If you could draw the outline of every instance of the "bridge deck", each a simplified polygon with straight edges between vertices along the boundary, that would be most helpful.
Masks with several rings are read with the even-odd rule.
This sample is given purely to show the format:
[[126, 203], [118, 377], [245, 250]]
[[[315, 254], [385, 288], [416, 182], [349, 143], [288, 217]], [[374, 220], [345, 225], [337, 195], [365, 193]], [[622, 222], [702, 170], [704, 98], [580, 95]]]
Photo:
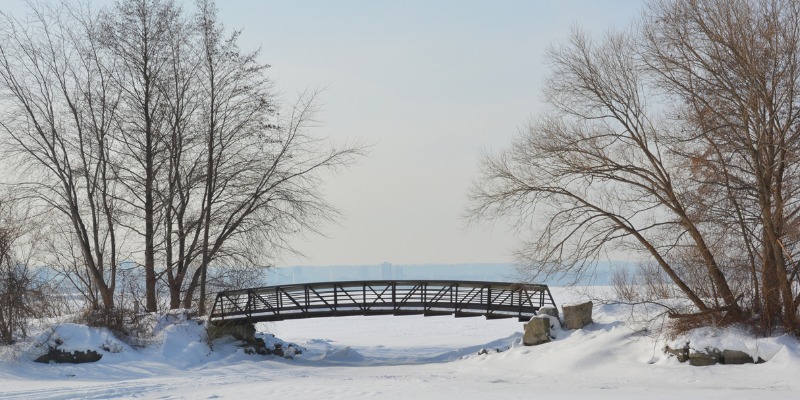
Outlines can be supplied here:
[[543, 306], [556, 306], [547, 285], [541, 285], [495, 282], [462, 281], [372, 281], [329, 282], [285, 285], [221, 292], [217, 294], [210, 318], [213, 323], [247, 323], [321, 317], [364, 315], [454, 315], [458, 317], [484, 316], [488, 318], [517, 318], [521, 321], [528, 321]]

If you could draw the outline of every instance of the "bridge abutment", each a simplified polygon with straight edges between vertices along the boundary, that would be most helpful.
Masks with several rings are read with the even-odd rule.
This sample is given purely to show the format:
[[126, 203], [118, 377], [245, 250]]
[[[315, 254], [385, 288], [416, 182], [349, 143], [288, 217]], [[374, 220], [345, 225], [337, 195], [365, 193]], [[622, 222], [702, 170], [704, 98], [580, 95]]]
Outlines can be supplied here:
[[216, 322], [209, 322], [207, 329], [207, 333], [210, 340], [218, 339], [226, 335], [230, 335], [237, 339], [249, 343], [253, 343], [257, 337], [255, 337], [256, 331], [254, 323], [233, 323], [222, 321], [218, 321]]

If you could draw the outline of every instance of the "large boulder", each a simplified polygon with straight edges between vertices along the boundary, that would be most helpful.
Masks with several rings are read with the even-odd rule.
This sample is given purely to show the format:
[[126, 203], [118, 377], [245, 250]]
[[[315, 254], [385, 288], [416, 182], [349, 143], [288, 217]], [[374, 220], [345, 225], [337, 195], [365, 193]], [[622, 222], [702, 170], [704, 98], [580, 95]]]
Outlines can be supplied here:
[[533, 346], [549, 342], [551, 340], [550, 331], [550, 319], [546, 316], [537, 317], [532, 318], [525, 326], [525, 327], [522, 343], [527, 346]]
[[703, 350], [699, 350], [691, 349], [688, 341], [683, 348], [671, 349], [668, 345], [664, 347], [664, 352], [669, 355], [675, 355], [680, 363], [688, 361], [691, 366], [706, 366], [718, 364], [737, 364], [760, 363], [765, 361], [760, 358], [755, 361], [752, 355], [742, 351], [725, 349], [723, 351], [713, 347], [707, 347]]
[[577, 304], [563, 306], [563, 316], [564, 328], [569, 329], [580, 329], [592, 323], [592, 312], [593, 304], [590, 300], [586, 302]]

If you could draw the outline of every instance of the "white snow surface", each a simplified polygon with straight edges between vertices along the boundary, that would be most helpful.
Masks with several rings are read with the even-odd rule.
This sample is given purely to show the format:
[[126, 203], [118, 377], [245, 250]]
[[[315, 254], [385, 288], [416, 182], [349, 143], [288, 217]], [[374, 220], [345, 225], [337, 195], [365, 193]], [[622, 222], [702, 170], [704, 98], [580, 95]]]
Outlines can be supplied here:
[[[104, 330], [64, 323], [43, 334], [41, 341], [61, 339], [64, 348], [102, 352], [102, 360], [91, 364], [43, 364], [30, 361], [43, 350], [32, 346], [12, 359], [7, 352], [0, 366], [0, 399], [256, 399], [269, 398], [308, 399], [485, 399], [489, 396], [505, 399], [551, 399], [574, 398], [609, 399], [662, 399], [685, 398], [720, 399], [795, 399], [800, 391], [800, 343], [787, 336], [756, 339], [737, 329], [704, 329], [676, 339], [667, 339], [656, 331], [642, 331], [643, 316], [626, 305], [594, 305], [594, 324], [579, 330], [554, 329], [556, 341], [530, 348], [520, 345], [523, 324], [513, 319], [499, 319], [405, 316], [324, 318], [259, 324], [258, 329], [269, 344], [277, 340], [265, 332], [300, 345], [304, 353], [291, 360], [278, 357], [246, 354], [231, 337], [222, 339], [208, 347], [203, 327], [192, 321], [160, 327], [153, 345], [135, 350]], [[694, 348], [714, 347], [741, 350], [768, 360], [763, 364], [692, 367], [662, 353], [664, 344], [680, 346], [688, 340]], [[557, 303], [564, 304], [582, 300], [579, 292], [561, 288], [551, 288]]]

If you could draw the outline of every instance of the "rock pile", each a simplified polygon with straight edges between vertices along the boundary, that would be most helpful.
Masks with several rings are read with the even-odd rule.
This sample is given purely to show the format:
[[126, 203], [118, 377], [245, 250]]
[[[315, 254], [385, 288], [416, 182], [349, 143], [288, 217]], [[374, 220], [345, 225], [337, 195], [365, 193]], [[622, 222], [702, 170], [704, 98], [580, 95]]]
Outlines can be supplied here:
[[678, 361], [682, 363], [689, 362], [689, 365], [696, 366], [708, 366], [718, 364], [738, 365], [743, 364], [762, 363], [767, 362], [760, 358], [754, 359], [754, 357], [747, 353], [742, 351], [725, 349], [721, 350], [716, 348], [706, 348], [703, 350], [698, 350], [690, 348], [688, 341], [684, 347], [675, 349], [665, 346], [664, 352], [669, 355], [675, 356]]

